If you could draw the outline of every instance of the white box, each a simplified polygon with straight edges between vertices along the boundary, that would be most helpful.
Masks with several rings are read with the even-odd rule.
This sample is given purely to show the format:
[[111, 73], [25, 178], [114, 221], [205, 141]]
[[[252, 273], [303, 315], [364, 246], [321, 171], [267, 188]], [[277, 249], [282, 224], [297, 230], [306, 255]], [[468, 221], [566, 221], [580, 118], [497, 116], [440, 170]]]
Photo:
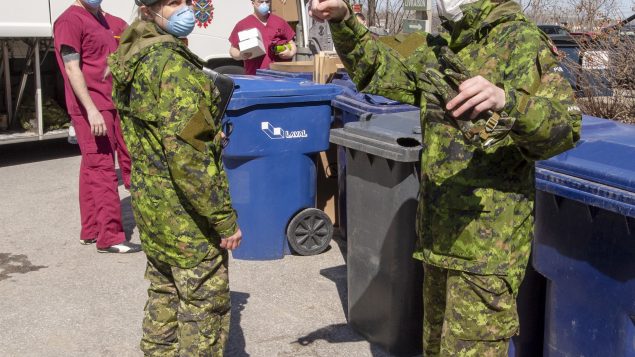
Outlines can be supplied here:
[[240, 42], [239, 47], [241, 54], [246, 53], [251, 53], [251, 58], [256, 58], [265, 55], [266, 49], [262, 41], [258, 38], [251, 38]]
[[262, 37], [260, 32], [257, 28], [253, 28], [251, 29], [245, 30], [238, 32], [238, 35], [239, 41], [244, 41], [248, 39], [255, 38], [262, 40]]

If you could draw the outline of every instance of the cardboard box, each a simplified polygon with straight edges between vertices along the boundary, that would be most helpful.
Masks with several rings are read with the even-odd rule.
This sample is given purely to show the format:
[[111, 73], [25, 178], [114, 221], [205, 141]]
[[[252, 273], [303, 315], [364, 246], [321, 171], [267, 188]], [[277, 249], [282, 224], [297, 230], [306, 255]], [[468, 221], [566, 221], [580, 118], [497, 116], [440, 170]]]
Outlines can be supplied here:
[[239, 42], [239, 49], [241, 54], [246, 53], [251, 53], [251, 58], [255, 58], [260, 57], [266, 54], [266, 49], [261, 39], [257, 38], [250, 38], [243, 41]]
[[314, 61], [297, 61], [295, 62], [279, 62], [271, 63], [270, 68], [272, 70], [280, 71], [285, 72], [294, 72], [292, 73], [301, 72], [314, 72]]
[[338, 56], [335, 52], [322, 51], [314, 56], [313, 81], [322, 84], [329, 83], [337, 70], [344, 67], [341, 61]]
[[282, 18], [288, 22], [297, 22], [300, 20], [297, 0], [272, 0], [271, 7], [271, 12], [276, 15]]
[[334, 226], [339, 226], [338, 215], [339, 217], [338, 206], [338, 184], [337, 145], [331, 144], [328, 150], [320, 153], [317, 163], [317, 198], [316, 207], [326, 213], [331, 220]]
[[253, 29], [249, 29], [238, 32], [238, 34], [239, 42], [244, 41], [251, 38], [255, 38], [262, 39], [262, 37], [260, 31], [256, 28], [251, 28]]

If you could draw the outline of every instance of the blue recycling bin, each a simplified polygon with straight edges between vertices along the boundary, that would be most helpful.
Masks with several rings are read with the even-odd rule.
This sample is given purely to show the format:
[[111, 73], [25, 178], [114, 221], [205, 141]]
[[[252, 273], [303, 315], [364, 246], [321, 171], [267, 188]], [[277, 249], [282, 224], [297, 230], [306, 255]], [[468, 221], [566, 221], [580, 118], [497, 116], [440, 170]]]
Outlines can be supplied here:
[[544, 343], [544, 332], [546, 283], [546, 279], [536, 271], [532, 264], [528, 264], [523, 281], [520, 287], [516, 301], [520, 325], [519, 335], [512, 337], [509, 347], [508, 354], [509, 357], [541, 357]]
[[331, 119], [330, 101], [342, 90], [334, 85], [319, 85], [306, 81], [286, 80], [269, 77], [247, 76], [234, 76], [236, 90], [228, 106], [224, 120], [224, 126], [228, 141], [223, 153], [223, 160], [229, 180], [231, 198], [238, 215], [238, 223], [243, 233], [243, 240], [240, 247], [233, 252], [233, 257], [239, 259], [262, 260], [278, 259], [291, 252], [290, 245], [296, 253], [306, 255], [317, 254], [327, 247], [332, 235], [332, 224], [324, 212], [315, 209], [316, 193], [316, 173], [315, 154], [328, 148]]
[[536, 221], [533, 263], [538, 272], [548, 278], [546, 303], [544, 356], [605, 356], [618, 357], [635, 356], [635, 126], [589, 117], [583, 119], [582, 139], [576, 148], [536, 165]]
[[345, 88], [345, 90], [349, 90], [353, 92], [357, 92], [357, 88], [355, 84], [350, 78], [347, 71], [344, 69], [338, 69], [334, 75], [331, 81], [332, 84], [338, 85]]
[[[368, 94], [357, 92], [353, 83], [345, 72], [339, 72], [340, 81], [336, 84], [344, 88], [342, 93], [333, 99], [332, 104], [334, 111], [334, 128], [343, 127], [347, 123], [371, 119], [373, 114], [387, 114], [403, 112], [419, 111], [419, 108], [392, 100], [381, 96]], [[347, 235], [346, 218], [346, 150], [342, 147], [338, 147], [337, 158], [338, 198], [337, 202], [338, 206], [338, 218], [340, 235], [345, 240]], [[346, 86], [353, 84], [352, 88]]]
[[287, 79], [291, 79], [304, 80], [313, 81], [313, 72], [294, 72], [280, 71], [268, 69], [256, 69], [256, 75], [261, 76], [273, 77]]

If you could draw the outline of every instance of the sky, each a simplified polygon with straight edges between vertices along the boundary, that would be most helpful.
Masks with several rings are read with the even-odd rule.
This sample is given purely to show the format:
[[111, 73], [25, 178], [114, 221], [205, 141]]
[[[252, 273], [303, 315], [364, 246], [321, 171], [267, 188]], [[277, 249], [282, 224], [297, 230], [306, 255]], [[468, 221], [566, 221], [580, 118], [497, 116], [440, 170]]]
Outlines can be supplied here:
[[633, 5], [631, 0], [620, 0], [621, 4], [620, 9], [625, 15], [629, 15], [633, 13], [633, 8], [632, 10]]

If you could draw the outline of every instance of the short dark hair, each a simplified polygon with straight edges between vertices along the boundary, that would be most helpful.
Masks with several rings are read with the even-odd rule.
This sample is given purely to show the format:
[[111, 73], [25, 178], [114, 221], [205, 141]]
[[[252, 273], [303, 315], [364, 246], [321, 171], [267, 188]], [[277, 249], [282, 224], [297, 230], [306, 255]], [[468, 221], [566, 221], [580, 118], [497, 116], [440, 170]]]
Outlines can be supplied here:
[[361, 20], [364, 21], [366, 20], [366, 17], [361, 13], [356, 13], [355, 16]]

